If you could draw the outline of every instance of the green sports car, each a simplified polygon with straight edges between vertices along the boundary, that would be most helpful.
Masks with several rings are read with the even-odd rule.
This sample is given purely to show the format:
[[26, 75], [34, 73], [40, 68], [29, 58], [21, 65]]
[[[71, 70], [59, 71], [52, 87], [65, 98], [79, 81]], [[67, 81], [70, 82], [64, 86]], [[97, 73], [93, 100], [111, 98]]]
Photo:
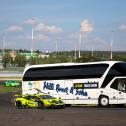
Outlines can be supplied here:
[[21, 83], [17, 81], [7, 80], [5, 81], [4, 81], [3, 85], [5, 85], [7, 87], [13, 87], [21, 85], [19, 84]]
[[40, 108], [38, 109], [47, 108], [64, 108], [65, 106], [64, 102], [59, 98], [56, 98], [46, 94], [36, 94], [34, 95], [24, 95], [20, 96], [15, 99], [15, 106], [18, 108]]

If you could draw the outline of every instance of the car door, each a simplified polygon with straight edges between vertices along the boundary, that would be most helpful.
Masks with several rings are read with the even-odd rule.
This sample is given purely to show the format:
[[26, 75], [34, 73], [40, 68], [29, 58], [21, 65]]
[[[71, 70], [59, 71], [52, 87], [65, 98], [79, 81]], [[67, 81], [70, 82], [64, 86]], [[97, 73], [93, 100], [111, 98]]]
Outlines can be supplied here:
[[30, 107], [34, 107], [35, 105], [35, 101], [33, 97], [34, 96], [28, 96], [27, 99], [27, 105]]

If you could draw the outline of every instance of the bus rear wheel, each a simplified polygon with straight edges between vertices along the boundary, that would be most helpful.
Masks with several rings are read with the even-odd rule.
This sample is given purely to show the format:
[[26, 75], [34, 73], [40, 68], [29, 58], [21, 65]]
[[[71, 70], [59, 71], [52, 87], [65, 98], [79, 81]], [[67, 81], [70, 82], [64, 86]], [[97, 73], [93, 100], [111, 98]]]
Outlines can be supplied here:
[[109, 98], [105, 96], [101, 96], [99, 99], [99, 105], [103, 107], [107, 107], [109, 104]]

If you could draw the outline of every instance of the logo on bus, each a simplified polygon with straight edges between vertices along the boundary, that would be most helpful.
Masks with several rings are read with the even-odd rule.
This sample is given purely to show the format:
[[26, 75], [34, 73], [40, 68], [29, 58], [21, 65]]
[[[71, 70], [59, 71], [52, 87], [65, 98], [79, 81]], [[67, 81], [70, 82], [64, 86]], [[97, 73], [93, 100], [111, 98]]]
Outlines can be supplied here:
[[43, 89], [52, 90], [56, 90], [57, 93], [61, 93], [60, 92], [64, 93], [69, 94], [69, 93], [77, 95], [88, 96], [88, 94], [85, 90], [84, 92], [84, 89], [76, 89], [73, 87], [72, 86], [69, 90], [68, 87], [61, 87], [61, 85], [59, 84], [55, 84], [50, 82], [46, 82], [45, 80], [43, 87]]
[[85, 83], [74, 83], [74, 89], [94, 89], [98, 88], [98, 82], [89, 82]]

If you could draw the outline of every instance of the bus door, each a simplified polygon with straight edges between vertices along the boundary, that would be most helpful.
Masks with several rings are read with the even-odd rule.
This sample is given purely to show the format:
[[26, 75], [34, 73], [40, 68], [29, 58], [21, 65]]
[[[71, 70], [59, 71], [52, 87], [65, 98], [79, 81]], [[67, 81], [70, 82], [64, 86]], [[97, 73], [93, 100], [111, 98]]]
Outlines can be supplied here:
[[120, 104], [126, 103], [126, 78], [116, 78], [113, 83], [112, 82], [111, 88], [118, 90], [114, 92], [116, 93], [114, 93], [112, 94], [116, 96], [113, 96], [113, 98], [117, 98], [117, 103]]
[[119, 90], [118, 95], [118, 103], [126, 103], [126, 78], [121, 78], [117, 79], [118, 81], [118, 92]]

